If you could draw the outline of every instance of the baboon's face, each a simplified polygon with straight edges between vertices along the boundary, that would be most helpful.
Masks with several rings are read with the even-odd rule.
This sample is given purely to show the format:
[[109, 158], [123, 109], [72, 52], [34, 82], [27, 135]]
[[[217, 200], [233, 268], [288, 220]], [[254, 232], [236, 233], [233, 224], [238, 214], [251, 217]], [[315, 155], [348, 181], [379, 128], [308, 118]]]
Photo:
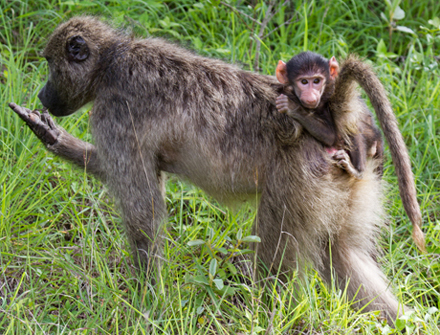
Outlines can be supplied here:
[[48, 63], [49, 69], [49, 77], [47, 82], [38, 95], [41, 102], [54, 116], [65, 116], [74, 113], [75, 111], [94, 98], [93, 81], [93, 70], [98, 58], [97, 46], [93, 44], [93, 37], [82, 27], [77, 25], [73, 28], [65, 24], [56, 29], [54, 33], [51, 37], [45, 49], [43, 54]]

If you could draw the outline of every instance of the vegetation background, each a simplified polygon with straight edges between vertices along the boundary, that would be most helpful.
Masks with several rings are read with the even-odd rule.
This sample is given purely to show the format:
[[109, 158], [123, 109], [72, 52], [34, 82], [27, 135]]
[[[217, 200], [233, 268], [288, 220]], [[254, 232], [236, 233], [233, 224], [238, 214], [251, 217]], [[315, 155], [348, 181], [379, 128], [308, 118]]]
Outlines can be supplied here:
[[[440, 83], [439, 79], [440, 21], [440, 2], [436, 0], [334, 0], [286, 1], [100, 0], [40, 0], [28, 1], [0, 0], [0, 187], [0, 334], [392, 334], [405, 328], [408, 334], [440, 334], [440, 268], [439, 179]], [[299, 285], [295, 275], [285, 285], [275, 280], [251, 283], [240, 261], [242, 253], [247, 253], [246, 242], [255, 239], [249, 231], [256, 212], [249, 206], [232, 213], [196, 189], [172, 177], [167, 185], [168, 221], [164, 229], [165, 247], [159, 280], [154, 290], [135, 272], [127, 243], [114, 204], [101, 183], [48, 153], [20, 119], [7, 108], [7, 103], [13, 101], [33, 109], [41, 106], [36, 97], [47, 76], [47, 66], [41, 55], [46, 39], [56, 25], [72, 16], [86, 13], [99, 16], [139, 36], [163, 36], [203, 55], [241, 64], [243, 68], [273, 74], [278, 59], [287, 60], [299, 51], [310, 50], [340, 59], [353, 52], [371, 61], [388, 91], [411, 157], [424, 221], [428, 253], [422, 256], [411, 241], [411, 225], [402, 207], [393, 166], [387, 154], [384, 178], [388, 185], [386, 202], [389, 228], [384, 232], [379, 244], [383, 251], [379, 260], [399, 299], [415, 309], [397, 321], [397, 330], [390, 328], [377, 313], [362, 314], [350, 308], [345, 292], [326, 287], [312, 269]], [[91, 142], [88, 120], [90, 107], [57, 122], [75, 136]]]

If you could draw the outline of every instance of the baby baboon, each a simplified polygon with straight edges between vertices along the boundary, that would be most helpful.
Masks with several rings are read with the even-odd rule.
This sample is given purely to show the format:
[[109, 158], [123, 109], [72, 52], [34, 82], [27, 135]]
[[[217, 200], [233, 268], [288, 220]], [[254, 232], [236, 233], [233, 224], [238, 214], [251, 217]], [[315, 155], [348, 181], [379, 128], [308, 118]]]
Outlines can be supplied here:
[[[334, 93], [335, 81], [339, 71], [339, 65], [334, 56], [329, 61], [317, 53], [303, 52], [293, 57], [286, 63], [279, 61], [276, 70], [277, 79], [284, 85], [283, 92], [277, 99], [277, 107], [280, 112], [286, 112], [289, 116], [293, 117], [312, 135], [326, 146], [327, 150], [343, 169], [356, 178], [361, 178], [366, 162], [367, 157], [374, 157], [377, 161], [379, 173], [382, 174], [383, 158], [383, 145], [380, 131], [374, 123], [371, 113], [366, 106], [359, 113], [359, 119], [355, 129], [342, 128], [343, 133], [337, 130], [332, 112], [329, 108], [329, 101]], [[343, 120], [336, 120], [338, 125], [345, 125]]]
[[413, 239], [421, 251], [425, 251], [425, 243], [423, 234], [420, 228], [422, 221], [420, 209], [416, 197], [416, 192], [407, 151], [397, 125], [396, 119], [380, 82], [374, 74], [371, 68], [353, 56], [349, 57], [342, 65], [341, 75], [338, 76], [339, 66], [334, 56], [329, 61], [320, 55], [309, 52], [304, 52], [293, 57], [287, 64], [279, 60], [276, 72], [277, 78], [284, 85], [283, 92], [277, 99], [277, 107], [280, 112], [286, 112], [304, 126], [310, 134], [327, 146], [327, 150], [350, 175], [360, 178], [365, 166], [367, 157], [373, 157], [378, 165], [377, 170], [382, 175], [383, 145], [381, 135], [374, 123], [371, 113], [357, 92], [357, 82], [361, 85], [369, 96], [383, 128], [389, 144], [398, 177], [401, 196], [404, 207], [413, 225]]
[[375, 240], [382, 223], [381, 184], [371, 165], [367, 164], [362, 181], [353, 181], [345, 175], [339, 175], [323, 145], [307, 132], [301, 132], [302, 126], [293, 119], [277, 111], [275, 101], [281, 86], [275, 78], [247, 72], [218, 60], [199, 56], [161, 39], [131, 39], [93, 17], [76, 17], [59, 26], [49, 40], [44, 52], [49, 65], [49, 80], [39, 94], [40, 101], [55, 116], [67, 116], [89, 101], [94, 102], [90, 120], [95, 145], [82, 142], [55, 125], [46, 113], [40, 118], [38, 114], [11, 102], [10, 107], [27, 123], [49, 150], [98, 176], [106, 183], [118, 202], [129, 241], [140, 267], [145, 269], [157, 251], [151, 242], [165, 217], [165, 205], [163, 195], [164, 172], [177, 174], [191, 181], [222, 202], [253, 197], [258, 193], [260, 201], [255, 229], [262, 241], [258, 248], [258, 258], [265, 264], [281, 271], [291, 270], [305, 263], [312, 263], [328, 283], [335, 277], [343, 290], [346, 284], [349, 295], [364, 310], [381, 310], [391, 324], [402, 312], [374, 258]]

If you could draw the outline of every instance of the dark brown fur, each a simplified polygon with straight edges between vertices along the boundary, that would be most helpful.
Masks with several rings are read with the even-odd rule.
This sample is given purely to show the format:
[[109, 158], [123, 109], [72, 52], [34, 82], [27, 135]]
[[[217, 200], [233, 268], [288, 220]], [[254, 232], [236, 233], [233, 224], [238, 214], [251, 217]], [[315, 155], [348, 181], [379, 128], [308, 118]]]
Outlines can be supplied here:
[[[258, 247], [258, 256], [269, 268], [289, 271], [306, 263], [312, 263], [329, 284], [336, 277], [342, 290], [347, 285], [347, 292], [364, 311], [381, 310], [391, 324], [402, 312], [374, 258], [376, 237], [382, 224], [381, 184], [374, 171], [374, 166], [367, 165], [363, 179], [358, 182], [337, 173], [322, 144], [309, 135], [296, 121], [277, 111], [274, 104], [279, 86], [275, 78], [246, 72], [233, 65], [196, 55], [161, 39], [131, 39], [119, 34], [100, 21], [87, 17], [77, 17], [57, 27], [43, 54], [49, 59], [50, 77], [39, 97], [53, 115], [68, 115], [88, 101], [95, 101], [90, 119], [95, 146], [81, 141], [54, 125], [48, 115], [38, 118], [36, 113], [12, 103], [10, 107], [24, 119], [49, 150], [83, 168], [104, 180], [118, 201], [135, 260], [139, 257], [141, 267], [146, 269], [157, 251], [158, 243], [153, 244], [159, 227], [166, 217], [163, 193], [164, 172], [177, 174], [189, 180], [224, 203], [237, 199], [254, 199], [258, 193], [260, 200], [255, 230], [262, 240]], [[81, 48], [81, 39], [73, 39], [73, 45], [66, 44], [73, 36], [79, 36], [87, 43], [89, 56], [81, 60], [88, 51]]]

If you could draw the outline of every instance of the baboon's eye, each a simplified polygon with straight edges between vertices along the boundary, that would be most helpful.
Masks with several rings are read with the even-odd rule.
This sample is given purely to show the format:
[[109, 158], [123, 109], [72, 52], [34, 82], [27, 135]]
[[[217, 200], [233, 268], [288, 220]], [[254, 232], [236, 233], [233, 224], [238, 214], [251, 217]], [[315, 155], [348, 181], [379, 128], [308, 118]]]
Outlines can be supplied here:
[[316, 84], [320, 83], [320, 79], [319, 78], [315, 78], [314, 81], [315, 85]]
[[308, 80], [304, 79], [303, 80], [302, 78], [301, 83], [304, 85], [308, 84]]

